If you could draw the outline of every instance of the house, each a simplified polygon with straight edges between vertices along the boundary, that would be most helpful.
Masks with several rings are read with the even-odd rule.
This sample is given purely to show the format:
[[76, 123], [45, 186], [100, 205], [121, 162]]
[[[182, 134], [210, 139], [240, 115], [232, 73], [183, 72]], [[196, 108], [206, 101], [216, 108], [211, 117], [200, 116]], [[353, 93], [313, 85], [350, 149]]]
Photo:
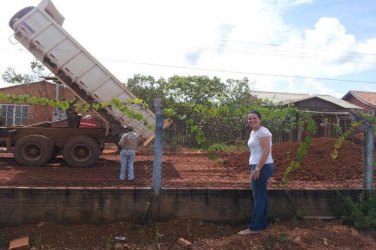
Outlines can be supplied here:
[[342, 100], [349, 102], [361, 107], [365, 110], [371, 114], [376, 116], [376, 92], [372, 92], [358, 91], [351, 90], [342, 97]]
[[[14, 103], [4, 100], [0, 100], [1, 114], [3, 124], [8, 126], [17, 125], [15, 126], [24, 125], [29, 125], [41, 122], [51, 121], [53, 116], [54, 108], [50, 106], [35, 105], [19, 103]], [[27, 84], [23, 84], [0, 88], [0, 93], [16, 95], [23, 95], [27, 94], [35, 97], [40, 98], [44, 97], [50, 99], [56, 99], [57, 93], [61, 101], [64, 97], [67, 101], [77, 96], [69, 89], [64, 87], [59, 88], [59, 93], [56, 92], [57, 89], [55, 84], [47, 81], [41, 81]]]
[[[275, 105], [287, 106], [288, 105], [293, 105], [300, 110], [312, 113], [317, 125], [316, 137], [336, 137], [338, 133], [334, 124], [338, 124], [341, 128], [343, 132], [349, 129], [351, 125], [351, 119], [348, 113], [351, 110], [362, 110], [363, 108], [354, 104], [338, 98], [328, 95], [316, 95], [289, 93], [254, 91], [251, 94], [257, 98]], [[300, 132], [294, 131], [290, 136], [290, 140], [300, 140]]]

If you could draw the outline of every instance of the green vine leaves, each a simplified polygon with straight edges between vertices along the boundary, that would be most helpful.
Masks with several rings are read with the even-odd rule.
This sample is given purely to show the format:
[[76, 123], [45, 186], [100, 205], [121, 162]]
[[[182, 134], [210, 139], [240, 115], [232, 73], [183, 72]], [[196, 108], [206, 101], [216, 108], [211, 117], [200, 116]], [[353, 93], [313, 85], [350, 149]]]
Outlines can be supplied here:
[[361, 126], [362, 123], [360, 122], [356, 122], [352, 124], [349, 130], [348, 130], [344, 133], [339, 136], [336, 140], [334, 148], [332, 154], [331, 152], [331, 156], [334, 160], [338, 158], [338, 153], [340, 148], [342, 144], [354, 131], [357, 127]]
[[115, 98], [108, 102], [89, 103], [85, 102], [77, 102], [75, 98], [68, 100], [54, 100], [47, 98], [42, 97], [42, 98], [37, 97], [28, 95], [14, 95], [10, 94], [0, 93], [0, 100], [6, 101], [10, 103], [19, 104], [41, 105], [54, 107], [55, 108], [60, 108], [64, 111], [71, 107], [78, 112], [86, 112], [91, 110], [95, 110], [97, 111], [103, 108], [114, 108], [118, 110], [129, 118], [139, 120], [137, 121], [142, 121], [145, 126], [149, 126], [147, 120], [143, 117], [142, 113], [130, 109], [129, 105], [137, 105], [144, 109], [148, 108], [147, 104], [144, 103], [141, 99], [135, 98], [126, 100], [125, 102]]
[[307, 154], [310, 146], [312, 142], [317, 129], [316, 123], [315, 122], [311, 116], [307, 114], [301, 113], [303, 116], [299, 123], [300, 128], [303, 129], [305, 134], [304, 139], [300, 145], [297, 152], [295, 159], [288, 166], [285, 171], [283, 176], [282, 181], [283, 184], [287, 184], [289, 179], [289, 174], [300, 167], [302, 162]]

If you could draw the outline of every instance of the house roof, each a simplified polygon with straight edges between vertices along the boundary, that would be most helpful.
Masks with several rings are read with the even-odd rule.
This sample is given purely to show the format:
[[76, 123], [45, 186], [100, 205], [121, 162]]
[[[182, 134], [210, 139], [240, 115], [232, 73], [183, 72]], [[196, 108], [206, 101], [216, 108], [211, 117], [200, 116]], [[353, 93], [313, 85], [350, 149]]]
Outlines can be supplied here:
[[268, 101], [274, 104], [286, 104], [307, 98], [310, 95], [306, 94], [290, 93], [274, 92], [256, 91], [252, 91], [251, 95], [252, 95], [259, 99], [266, 101]]
[[53, 83], [43, 80], [40, 81], [32, 82], [25, 84], [14, 84], [4, 87], [0, 88], [2, 90], [12, 89], [21, 87], [26, 86], [34, 85], [38, 84], [42, 84], [42, 83], [46, 84], [50, 84], [52, 85]]
[[341, 99], [345, 99], [350, 95], [354, 96], [356, 98], [360, 101], [366, 104], [371, 106], [376, 107], [376, 92], [372, 92], [358, 91], [351, 90]]
[[280, 104], [284, 105], [289, 104], [293, 104], [299, 101], [302, 101], [314, 98], [319, 98], [326, 101], [333, 103], [343, 108], [350, 109], [363, 109], [363, 108], [341, 99], [328, 95], [314, 95], [299, 93], [293, 93], [273, 92], [257, 91], [253, 91], [252, 94], [253, 95], [262, 100], [271, 102], [274, 104]]

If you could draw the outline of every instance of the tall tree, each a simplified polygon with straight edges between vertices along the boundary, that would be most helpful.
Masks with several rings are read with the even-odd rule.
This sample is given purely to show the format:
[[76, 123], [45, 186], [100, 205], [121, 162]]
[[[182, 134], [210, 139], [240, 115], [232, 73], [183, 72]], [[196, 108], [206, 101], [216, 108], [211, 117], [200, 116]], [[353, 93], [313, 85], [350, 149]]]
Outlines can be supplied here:
[[128, 79], [128, 82], [126, 83], [126, 87], [136, 96], [141, 99], [151, 107], [153, 107], [154, 103], [154, 98], [158, 97], [163, 99], [164, 102], [165, 100], [165, 93], [166, 81], [162, 78], [156, 81], [154, 77], [137, 74], [132, 78]]
[[178, 76], [176, 75], [168, 79], [168, 83], [166, 88], [166, 95], [177, 103], [190, 103], [198, 105], [199, 104], [209, 106], [211, 106], [219, 102], [224, 95], [226, 91], [226, 86], [219, 78], [215, 77], [211, 79], [207, 76]]
[[33, 73], [31, 74], [25, 74], [17, 73], [13, 67], [9, 67], [3, 72], [2, 77], [3, 80], [8, 83], [17, 84], [27, 84], [32, 82], [37, 81], [42, 77], [43, 73], [45, 73], [46, 69], [40, 62], [35, 59], [31, 62], [30, 63], [30, 67]]

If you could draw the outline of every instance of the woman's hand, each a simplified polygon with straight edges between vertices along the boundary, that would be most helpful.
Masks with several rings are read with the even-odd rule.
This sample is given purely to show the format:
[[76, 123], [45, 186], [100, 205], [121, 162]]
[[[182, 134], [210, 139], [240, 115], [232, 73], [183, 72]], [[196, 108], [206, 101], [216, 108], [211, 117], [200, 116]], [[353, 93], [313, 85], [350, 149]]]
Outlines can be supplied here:
[[255, 169], [251, 174], [251, 181], [259, 179], [260, 172], [262, 167], [265, 163], [270, 153], [270, 137], [266, 136], [260, 138], [260, 142], [262, 149], [262, 155], [260, 160]]
[[252, 170], [251, 176], [251, 180], [257, 180], [259, 177], [260, 173], [260, 169], [256, 168], [253, 172]]

